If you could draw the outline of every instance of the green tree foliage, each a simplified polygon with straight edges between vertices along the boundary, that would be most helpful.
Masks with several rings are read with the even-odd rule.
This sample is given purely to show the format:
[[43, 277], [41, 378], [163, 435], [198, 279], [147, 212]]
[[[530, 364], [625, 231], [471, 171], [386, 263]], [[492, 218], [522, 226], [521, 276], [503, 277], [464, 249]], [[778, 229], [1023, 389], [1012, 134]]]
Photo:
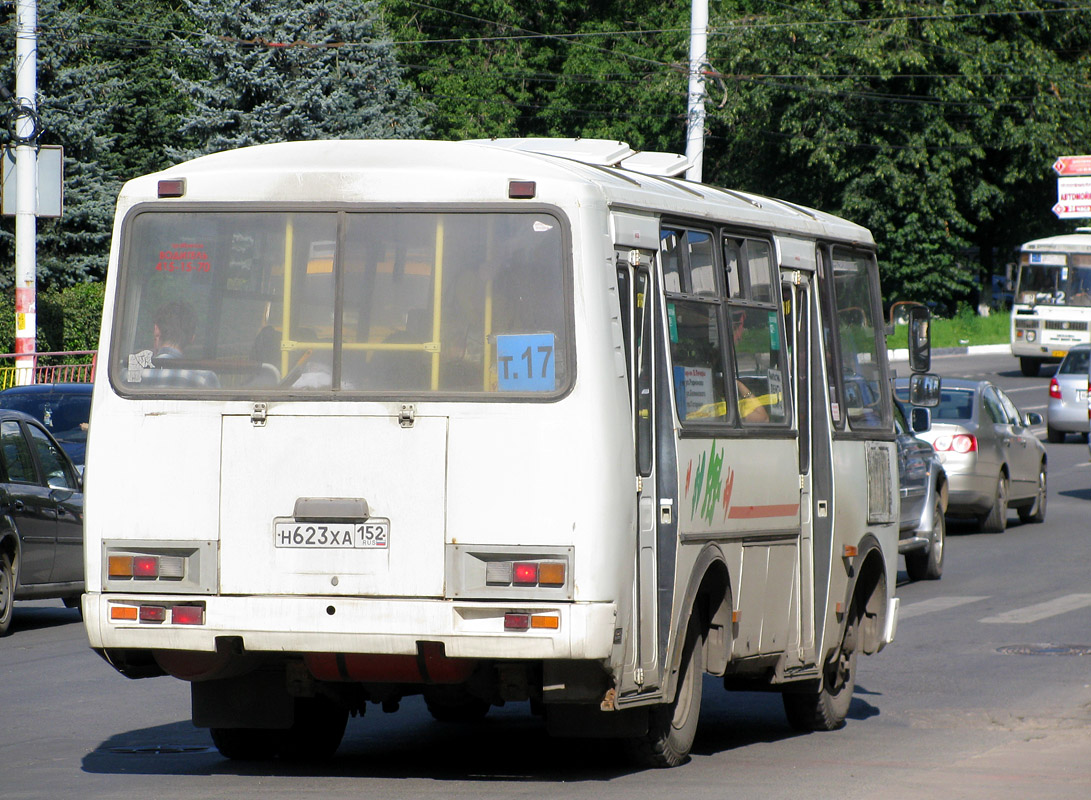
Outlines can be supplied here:
[[[179, 60], [172, 36], [186, 24], [169, 3], [156, 0], [91, 0], [75, 3], [58, 0], [38, 0], [38, 108], [44, 130], [39, 143], [61, 145], [64, 149], [64, 213], [60, 219], [39, 218], [36, 254], [39, 286], [46, 290], [104, 278], [117, 191], [126, 178], [168, 166], [167, 148], [184, 143], [177, 130], [188, 102], [169, 78], [168, 69]], [[0, 49], [0, 80], [14, 92], [14, 37], [4, 35]], [[6, 217], [0, 225], [0, 258], [6, 264], [14, 264], [13, 220]], [[12, 269], [0, 271], [0, 289], [10, 289], [15, 279]]]
[[[104, 298], [104, 284], [100, 282], [90, 282], [61, 288], [49, 289], [39, 293], [37, 300], [37, 352], [89, 351], [97, 349], [99, 336]], [[5, 354], [13, 353], [15, 344], [15, 315], [13, 293], [0, 293], [0, 353]]]
[[421, 135], [423, 117], [396, 64], [392, 50], [374, 16], [374, 4], [348, 0], [301, 2], [294, 0], [250, 0], [241, 3], [218, 0], [187, 0], [186, 5], [202, 35], [186, 41], [185, 52], [192, 61], [203, 65], [203, 73], [193, 79], [179, 78], [193, 100], [194, 109], [181, 128], [197, 144], [177, 155], [188, 156], [268, 142], [326, 138], [407, 138]]
[[[996, 253], [1004, 261], [1018, 242], [1066, 228], [1050, 215], [1056, 185], [1050, 167], [1057, 154], [1086, 151], [1091, 127], [1085, 96], [1091, 39], [1091, 18], [1057, 4], [1006, 0], [986, 4], [961, 0], [938, 2], [822, 2], [802, 0], [791, 7], [724, 3], [713, 23], [719, 33], [710, 40], [710, 65], [724, 86], [723, 106], [711, 110], [713, 175], [732, 175], [738, 185], [838, 212], [871, 228], [880, 245], [887, 299], [933, 299], [953, 308], [955, 298], [969, 296], [978, 279], [971, 261], [978, 253], [987, 279]], [[748, 6], [779, 11], [747, 18]]]
[[[723, 0], [710, 3], [705, 181], [809, 205], [847, 217], [871, 228], [878, 242], [887, 299], [934, 300], [951, 309], [1004, 261], [1018, 242], [1074, 227], [1051, 216], [1055, 185], [1050, 167], [1057, 154], [1087, 152], [1091, 131], [1091, 107], [1086, 102], [1091, 16], [1069, 3], [998, 0], [986, 3], [957, 0], [850, 2], [843, 0], [795, 0], [789, 3]], [[683, 150], [687, 90], [689, 1], [520, 4], [506, 0], [386, 0], [386, 12], [413, 81], [435, 105], [434, 129], [445, 137], [547, 135], [616, 138], [645, 149]]]
[[511, 0], [435, 0], [426, 3], [409, 0], [386, 0], [383, 7], [409, 78], [433, 105], [432, 125], [438, 137], [454, 139], [514, 136], [576, 136], [623, 139], [640, 148], [678, 149], [684, 142], [685, 93], [689, 0], [635, 0], [626, 4], [610, 0], [553, 0], [547, 3], [528, 3]]

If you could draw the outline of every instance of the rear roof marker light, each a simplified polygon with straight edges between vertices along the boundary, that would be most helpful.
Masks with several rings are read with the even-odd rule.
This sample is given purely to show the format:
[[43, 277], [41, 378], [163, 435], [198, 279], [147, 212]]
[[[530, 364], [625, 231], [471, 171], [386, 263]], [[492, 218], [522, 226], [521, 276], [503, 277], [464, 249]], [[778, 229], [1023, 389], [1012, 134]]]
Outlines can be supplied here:
[[185, 179], [180, 178], [178, 179], [163, 179], [158, 182], [158, 198], [174, 198], [183, 197], [185, 194], [186, 183]]
[[509, 180], [508, 195], [509, 199], [533, 199], [536, 195], [536, 181], [525, 181]]

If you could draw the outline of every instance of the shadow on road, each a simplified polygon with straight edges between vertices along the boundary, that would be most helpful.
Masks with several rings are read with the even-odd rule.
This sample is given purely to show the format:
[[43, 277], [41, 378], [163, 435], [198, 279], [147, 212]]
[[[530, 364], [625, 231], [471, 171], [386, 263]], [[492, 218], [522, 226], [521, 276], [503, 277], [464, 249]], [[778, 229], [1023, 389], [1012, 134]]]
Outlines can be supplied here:
[[[402, 714], [386, 715], [370, 706], [366, 717], [350, 719], [343, 743], [333, 758], [322, 762], [298, 763], [289, 761], [241, 762], [224, 759], [213, 746], [208, 732], [186, 721], [114, 734], [82, 759], [84, 772], [103, 774], [236, 776], [418, 778], [442, 781], [465, 780], [556, 783], [605, 781], [642, 771], [629, 760], [621, 742], [605, 739], [559, 739], [548, 736], [543, 721], [531, 715], [525, 702], [494, 709], [482, 722], [470, 724], [439, 723], [430, 719], [417, 698], [406, 700]], [[719, 679], [706, 675], [701, 720], [692, 754], [699, 758], [756, 744], [774, 742], [802, 735], [789, 728], [778, 693], [725, 692]], [[862, 697], [871, 693], [858, 685], [848, 716], [857, 722], [879, 714], [878, 709]]]
[[78, 609], [68, 609], [59, 604], [55, 606], [27, 605], [17, 601], [14, 607], [10, 632], [9, 636], [16, 636], [21, 632], [45, 629], [67, 625], [81, 623], [81, 617]]

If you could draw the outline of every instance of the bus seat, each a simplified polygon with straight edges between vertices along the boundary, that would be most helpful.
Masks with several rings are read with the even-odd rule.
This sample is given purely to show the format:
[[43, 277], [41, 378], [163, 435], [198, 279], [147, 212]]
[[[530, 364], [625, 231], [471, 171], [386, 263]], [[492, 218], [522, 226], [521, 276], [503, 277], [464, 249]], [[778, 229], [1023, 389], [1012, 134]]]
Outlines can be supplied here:
[[220, 382], [216, 373], [209, 370], [181, 369], [172, 368], [143, 368], [141, 374], [140, 385], [149, 387], [178, 388], [220, 388]]

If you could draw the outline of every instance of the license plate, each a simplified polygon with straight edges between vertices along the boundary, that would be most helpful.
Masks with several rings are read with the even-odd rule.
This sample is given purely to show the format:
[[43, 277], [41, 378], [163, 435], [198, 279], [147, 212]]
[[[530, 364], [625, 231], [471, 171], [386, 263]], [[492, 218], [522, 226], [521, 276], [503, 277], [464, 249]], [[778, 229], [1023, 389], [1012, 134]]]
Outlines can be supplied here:
[[1076, 402], [1086, 402], [1088, 394], [1087, 390], [1076, 390]]
[[361, 523], [326, 522], [320, 521], [294, 522], [276, 522], [274, 526], [274, 546], [279, 548], [330, 549], [385, 549], [389, 546], [390, 523], [388, 519], [375, 518]]
[[1067, 353], [1067, 351], [1059, 350], [1055, 350], [1050, 354], [1056, 358], [1063, 358]]

